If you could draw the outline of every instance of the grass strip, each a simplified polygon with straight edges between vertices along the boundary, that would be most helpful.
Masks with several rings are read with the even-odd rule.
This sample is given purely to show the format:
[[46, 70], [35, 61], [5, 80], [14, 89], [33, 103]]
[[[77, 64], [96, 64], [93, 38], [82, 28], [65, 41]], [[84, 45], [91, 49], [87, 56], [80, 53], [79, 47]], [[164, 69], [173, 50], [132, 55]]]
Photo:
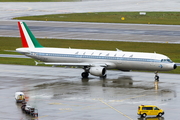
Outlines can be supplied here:
[[48, 21], [61, 21], [78, 22], [93, 22], [112, 23], [126, 23], [145, 24], [161, 24], [176, 25], [180, 25], [180, 12], [146, 12], [146, 14], [145, 15], [141, 15], [140, 12], [98, 12], [94, 13], [81, 13], [63, 14], [55, 14], [49, 15], [31, 16], [17, 17], [13, 19], [25, 20], [29, 20]]
[[12, 58], [0, 57], [0, 64], [8, 64], [21, 65], [33, 65], [31, 66], [35, 65], [35, 63], [33, 59], [25, 58]]

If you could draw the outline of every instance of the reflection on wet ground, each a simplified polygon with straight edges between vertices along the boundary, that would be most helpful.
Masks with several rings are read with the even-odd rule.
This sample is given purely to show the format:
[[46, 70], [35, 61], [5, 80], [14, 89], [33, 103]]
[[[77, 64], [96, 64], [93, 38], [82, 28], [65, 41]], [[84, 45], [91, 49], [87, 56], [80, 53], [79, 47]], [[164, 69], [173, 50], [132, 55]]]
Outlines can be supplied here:
[[[176, 118], [178, 116], [177, 111], [180, 110], [179, 103], [179, 83], [178, 79], [179, 75], [162, 74], [161, 79], [159, 83], [154, 83], [153, 74], [149, 73], [144, 73], [132, 72], [126, 73], [118, 71], [108, 71], [108, 75], [107, 79], [101, 79], [97, 77], [91, 76], [87, 79], [83, 79], [79, 76], [82, 71], [81, 69], [62, 68], [40, 67], [26, 66], [4, 65], [0, 65], [1, 68], [5, 68], [0, 70], [1, 74], [0, 75], [1, 79], [0, 83], [1, 101], [0, 106], [4, 108], [4, 110], [0, 110], [0, 112], [5, 114], [0, 115], [0, 119], [25, 119], [29, 120], [33, 119], [44, 120], [54, 119], [52, 120], [67, 119], [75, 119], [82, 120], [87, 119], [110, 120], [108, 119], [119, 120], [119, 119], [126, 120], [132, 119], [135, 120], [168, 120], [172, 118]], [[28, 104], [32, 106], [37, 108], [39, 112], [39, 118], [34, 118], [31, 116], [22, 113], [20, 108], [20, 104], [16, 104], [13, 96], [16, 91], [22, 91], [29, 97]], [[165, 114], [162, 118], [149, 117], [145, 119], [141, 118], [137, 115], [137, 107], [142, 104], [149, 104], [156, 105], [161, 108], [165, 110]], [[12, 109], [12, 112], [9, 112], [9, 109]], [[171, 78], [171, 81], [168, 80]]]
[[146, 118], [138, 118], [138, 120], [165, 120], [164, 117], [148, 117]]
[[[176, 97], [176, 91], [166, 88], [161, 89], [157, 89], [158, 83], [154, 86], [152, 81], [150, 84], [146, 83], [146, 85], [137, 84], [136, 85], [137, 81], [133, 81], [132, 77], [128, 76], [122, 76], [124, 77], [119, 77], [116, 79], [109, 79], [93, 81], [90, 79], [81, 79], [81, 81], [72, 82], [66, 81], [61, 81], [39, 84], [34, 86], [34, 90], [41, 90], [39, 91], [47, 90], [51, 90], [49, 91], [53, 92], [48, 94], [52, 95], [52, 99], [60, 99], [58, 98], [65, 99], [75, 97], [79, 97], [88, 98], [93, 96], [94, 97], [100, 97], [107, 100], [107, 99], [111, 100], [112, 98], [114, 99], [118, 99], [117, 102], [120, 99], [125, 98], [128, 96], [131, 96], [137, 94], [137, 96], [133, 97], [129, 97], [132, 98], [128, 100], [137, 100], [148, 101], [152, 101], [152, 97], [156, 96], [156, 99], [158, 96], [158, 101], [167, 101], [172, 99]], [[147, 97], [141, 97], [141, 95], [145, 96]]]

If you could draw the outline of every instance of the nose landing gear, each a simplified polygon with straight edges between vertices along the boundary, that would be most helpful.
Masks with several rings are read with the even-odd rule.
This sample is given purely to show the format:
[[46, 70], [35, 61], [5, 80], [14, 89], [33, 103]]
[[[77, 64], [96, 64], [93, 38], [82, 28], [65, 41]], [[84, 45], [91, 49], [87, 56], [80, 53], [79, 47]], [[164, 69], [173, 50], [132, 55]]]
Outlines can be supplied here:
[[159, 81], [158, 71], [155, 71], [155, 77], [154, 77], [156, 82], [160, 82]]

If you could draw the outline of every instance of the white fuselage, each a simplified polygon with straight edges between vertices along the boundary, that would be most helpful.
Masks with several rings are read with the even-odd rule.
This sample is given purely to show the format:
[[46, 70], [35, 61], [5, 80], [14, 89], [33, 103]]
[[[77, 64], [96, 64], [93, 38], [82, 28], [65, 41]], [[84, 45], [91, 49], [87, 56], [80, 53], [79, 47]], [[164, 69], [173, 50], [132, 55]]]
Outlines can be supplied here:
[[108, 69], [117, 69], [125, 71], [132, 70], [141, 70], [160, 71], [167, 71], [175, 69], [175, 63], [172, 62], [167, 56], [160, 54], [153, 53], [133, 52], [126, 52], [117, 50], [117, 51], [94, 50], [78, 49], [74, 49], [68, 48], [70, 49], [62, 48], [17, 48], [16, 51], [30, 57], [44, 62], [59, 63], [75, 63], [74, 66], [76, 66], [76, 63], [90, 63], [92, 67], [98, 65], [102, 64], [106, 65], [107, 70]]

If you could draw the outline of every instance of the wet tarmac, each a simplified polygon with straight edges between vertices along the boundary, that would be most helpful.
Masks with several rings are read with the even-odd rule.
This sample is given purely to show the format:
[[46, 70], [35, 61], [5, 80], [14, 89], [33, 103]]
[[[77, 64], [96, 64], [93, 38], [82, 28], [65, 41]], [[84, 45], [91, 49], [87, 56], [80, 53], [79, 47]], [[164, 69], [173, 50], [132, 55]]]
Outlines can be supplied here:
[[[157, 105], [159, 107], [165, 110], [165, 115], [160, 118], [153, 117], [149, 117], [145, 120], [178, 120], [180, 115], [179, 116], [180, 104], [180, 80], [179, 82], [180, 75], [174, 74], [167, 74], [159, 73], [160, 78], [160, 82], [155, 84], [154, 79], [154, 72], [145, 73], [147, 72], [125, 72], [108, 70], [107, 77], [105, 80], [98, 78], [100, 77], [91, 76], [87, 79], [82, 79], [80, 75], [83, 70], [78, 68], [68, 68], [52, 67], [30, 66], [10, 65], [0, 64], [0, 86], [1, 99], [0, 106], [4, 109], [0, 109], [0, 120], [51, 120], [99, 120], [142, 120], [137, 114], [138, 105], [147, 104]], [[38, 109], [39, 117], [37, 118], [24, 114], [21, 110], [21, 105], [16, 103], [14, 97], [14, 93], [18, 91], [23, 91], [28, 97], [28, 104], [37, 108]]]

